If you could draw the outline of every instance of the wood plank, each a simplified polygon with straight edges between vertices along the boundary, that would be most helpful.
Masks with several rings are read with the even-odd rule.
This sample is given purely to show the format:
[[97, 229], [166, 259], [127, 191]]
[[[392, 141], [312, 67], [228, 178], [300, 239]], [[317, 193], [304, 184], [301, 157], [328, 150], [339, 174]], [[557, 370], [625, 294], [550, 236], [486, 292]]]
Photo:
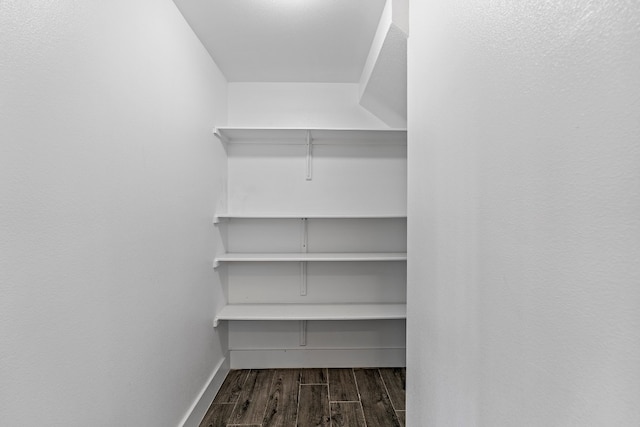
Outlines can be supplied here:
[[404, 368], [381, 368], [379, 370], [382, 378], [385, 384], [391, 401], [393, 406], [396, 411], [405, 410], [406, 373]]
[[330, 402], [337, 401], [359, 401], [359, 397], [352, 369], [328, 369], [329, 393]]
[[251, 370], [245, 382], [230, 420], [229, 424], [260, 424], [263, 419], [267, 403], [269, 399], [269, 392], [275, 371], [271, 370]]
[[355, 369], [354, 372], [361, 399], [365, 419], [368, 427], [400, 427], [399, 421], [387, 394], [378, 369]]
[[301, 384], [327, 384], [328, 380], [327, 379], [327, 372], [326, 368], [315, 368], [311, 369], [302, 369]]
[[406, 413], [403, 409], [402, 411], [396, 411], [396, 414], [398, 417], [401, 427], [405, 427], [406, 425]]
[[199, 426], [202, 427], [226, 427], [228, 423], [236, 403], [215, 404], [215, 403], [210, 406], [207, 413], [203, 419]]
[[328, 397], [328, 385], [314, 384], [316, 385], [300, 385], [300, 392], [297, 427], [307, 427], [330, 426], [330, 413]]
[[298, 407], [298, 396], [300, 384], [301, 370], [297, 369], [283, 369], [276, 371], [272, 385], [269, 393], [269, 397], [263, 421], [262, 427], [289, 426], [295, 426]]
[[250, 370], [231, 370], [228, 374], [224, 381], [213, 402], [214, 404], [229, 403], [236, 403], [242, 387], [248, 376]]
[[330, 403], [332, 427], [366, 427], [365, 421], [360, 402], [333, 402]]

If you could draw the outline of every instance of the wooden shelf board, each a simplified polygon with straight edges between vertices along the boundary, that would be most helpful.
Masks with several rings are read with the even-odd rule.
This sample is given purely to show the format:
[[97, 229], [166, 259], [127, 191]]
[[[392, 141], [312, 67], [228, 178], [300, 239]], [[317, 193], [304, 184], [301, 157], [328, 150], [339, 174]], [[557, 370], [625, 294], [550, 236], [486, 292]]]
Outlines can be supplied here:
[[221, 320], [298, 320], [375, 320], [406, 319], [406, 304], [234, 304], [223, 307], [214, 319], [214, 327]]
[[396, 253], [391, 253], [225, 253], [215, 258], [214, 266], [221, 262], [301, 262], [305, 261], [316, 262], [337, 262], [360, 261], [404, 261], [408, 258], [406, 253]]

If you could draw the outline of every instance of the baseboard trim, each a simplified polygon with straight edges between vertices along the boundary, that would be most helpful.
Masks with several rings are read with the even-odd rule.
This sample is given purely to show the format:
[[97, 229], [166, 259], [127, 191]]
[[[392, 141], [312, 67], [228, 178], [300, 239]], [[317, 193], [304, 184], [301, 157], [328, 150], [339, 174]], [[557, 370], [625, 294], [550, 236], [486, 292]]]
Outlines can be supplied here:
[[189, 409], [178, 427], [198, 427], [205, 415], [210, 405], [230, 370], [230, 359], [227, 354], [218, 364], [214, 369], [211, 375], [203, 388]]
[[283, 368], [308, 368], [329, 367], [333, 368], [346, 367], [406, 367], [406, 348], [379, 348], [377, 349], [299, 349], [277, 350], [230, 350], [229, 355], [231, 369], [260, 369]]

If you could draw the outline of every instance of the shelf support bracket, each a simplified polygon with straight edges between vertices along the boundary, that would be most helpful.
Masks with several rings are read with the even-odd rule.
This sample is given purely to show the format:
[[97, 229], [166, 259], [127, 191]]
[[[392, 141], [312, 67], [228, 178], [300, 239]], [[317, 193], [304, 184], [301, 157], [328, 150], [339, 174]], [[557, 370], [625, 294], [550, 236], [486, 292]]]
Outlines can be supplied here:
[[229, 142], [225, 135], [222, 134], [218, 127], [214, 127], [212, 132], [221, 142], [225, 143], [225, 144]]
[[[301, 218], [301, 253], [308, 253], [308, 223], [306, 218]], [[305, 261], [300, 262], [301, 268], [300, 296], [307, 296], [307, 262]]]
[[302, 296], [306, 296], [307, 294], [307, 262], [303, 261], [302, 263], [301, 261], [301, 276], [300, 295]]
[[311, 133], [308, 129], [306, 135], [307, 154], [306, 159], [306, 180], [308, 181], [312, 180], [312, 167], [313, 147]]
[[305, 320], [301, 320], [300, 323], [300, 340], [299, 345], [302, 346], [306, 346], [307, 344], [307, 321]]

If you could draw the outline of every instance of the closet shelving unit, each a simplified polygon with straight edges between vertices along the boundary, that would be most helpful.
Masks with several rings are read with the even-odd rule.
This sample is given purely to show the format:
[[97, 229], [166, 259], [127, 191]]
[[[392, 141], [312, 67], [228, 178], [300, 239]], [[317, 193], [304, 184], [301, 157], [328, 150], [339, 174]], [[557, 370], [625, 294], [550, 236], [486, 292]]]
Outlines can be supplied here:
[[[229, 157], [229, 175], [226, 200], [221, 210], [212, 220], [222, 232], [225, 249], [214, 258], [214, 268], [220, 270], [227, 289], [228, 303], [214, 315], [214, 327], [222, 321], [258, 321], [258, 330], [267, 321], [300, 321], [300, 346], [307, 346], [306, 321], [402, 320], [406, 318], [406, 276], [402, 276], [406, 259], [406, 136], [405, 130], [217, 128], [214, 132], [224, 145]], [[288, 273], [299, 271], [297, 278], [288, 281], [301, 281], [296, 287], [279, 284], [280, 268]], [[326, 270], [315, 265], [342, 266], [335, 282], [322, 277]], [[349, 298], [346, 302], [341, 290], [331, 296], [326, 288], [344, 288]], [[350, 276], [360, 277], [360, 284], [349, 284]], [[374, 278], [375, 287], [367, 288], [366, 278]], [[255, 273], [260, 265], [267, 266], [268, 273]], [[315, 291], [307, 292], [307, 280]]]

